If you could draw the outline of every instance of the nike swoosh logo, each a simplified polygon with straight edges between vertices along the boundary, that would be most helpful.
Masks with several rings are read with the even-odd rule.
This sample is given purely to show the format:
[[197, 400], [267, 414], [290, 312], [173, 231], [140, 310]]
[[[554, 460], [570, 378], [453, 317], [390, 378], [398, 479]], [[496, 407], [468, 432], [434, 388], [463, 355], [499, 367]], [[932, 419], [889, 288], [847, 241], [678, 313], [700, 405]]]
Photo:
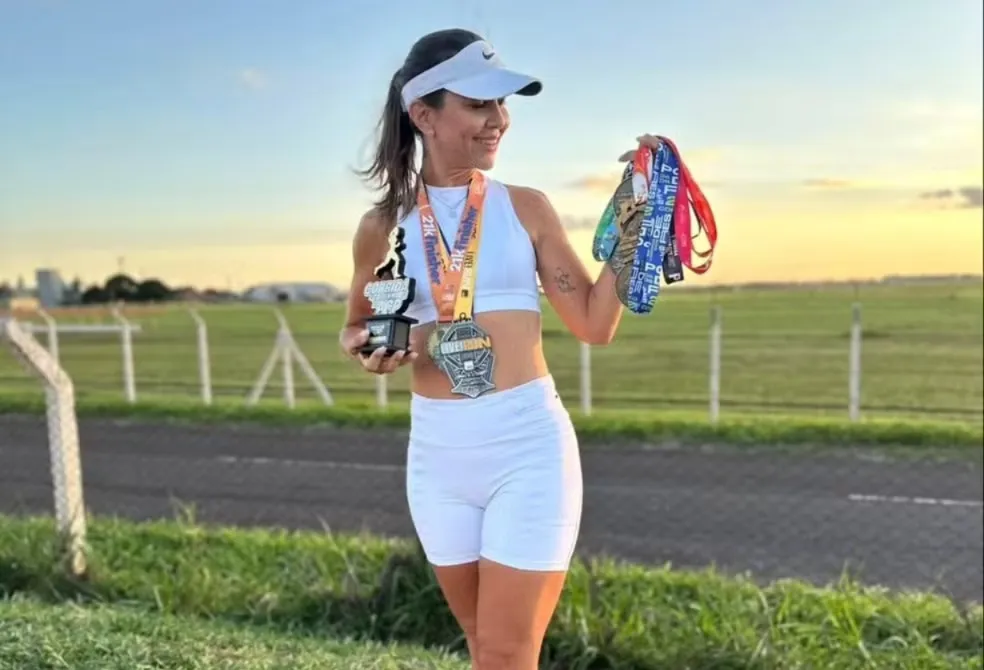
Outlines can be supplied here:
[[489, 60], [495, 55], [495, 52], [484, 52], [483, 50], [483, 54], [482, 54], [484, 59]]

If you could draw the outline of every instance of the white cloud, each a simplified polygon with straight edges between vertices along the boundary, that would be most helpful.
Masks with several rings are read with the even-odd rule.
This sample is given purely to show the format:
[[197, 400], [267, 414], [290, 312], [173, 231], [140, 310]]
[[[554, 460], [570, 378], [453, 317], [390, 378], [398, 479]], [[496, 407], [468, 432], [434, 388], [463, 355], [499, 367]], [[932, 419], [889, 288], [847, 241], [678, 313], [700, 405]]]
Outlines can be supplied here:
[[238, 76], [239, 82], [248, 89], [256, 91], [265, 89], [269, 83], [269, 78], [264, 72], [256, 68], [245, 68], [239, 71]]

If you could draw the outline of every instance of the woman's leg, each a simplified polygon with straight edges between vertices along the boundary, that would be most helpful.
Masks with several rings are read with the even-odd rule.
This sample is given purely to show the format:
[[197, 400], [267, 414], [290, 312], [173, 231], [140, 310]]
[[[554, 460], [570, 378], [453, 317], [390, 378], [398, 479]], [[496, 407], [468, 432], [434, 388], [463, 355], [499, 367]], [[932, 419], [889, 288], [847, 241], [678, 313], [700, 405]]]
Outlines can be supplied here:
[[449, 608], [465, 635], [473, 670], [477, 670], [477, 607], [479, 591], [479, 565], [477, 561], [465, 564], [452, 566], [432, 566], [441, 589]]
[[463, 498], [455, 487], [463, 477], [448, 466], [455, 461], [446, 450], [417, 444], [410, 445], [407, 470], [407, 496], [411, 518], [426, 556], [433, 570], [449, 608], [465, 635], [470, 655], [475, 659], [476, 652], [478, 581], [478, 566], [483, 510]]
[[513, 468], [505, 470], [485, 511], [482, 527], [477, 614], [478, 669], [483, 670], [536, 670], [543, 639], [561, 593], [578, 535], [581, 517], [583, 488], [577, 440], [568, 417], [564, 413], [556, 416], [553, 427], [531, 432], [528, 443], [511, 454]]
[[512, 568], [483, 558], [479, 564], [479, 584], [477, 618], [478, 670], [537, 670], [543, 639], [561, 593], [566, 575], [566, 571], [529, 571]]

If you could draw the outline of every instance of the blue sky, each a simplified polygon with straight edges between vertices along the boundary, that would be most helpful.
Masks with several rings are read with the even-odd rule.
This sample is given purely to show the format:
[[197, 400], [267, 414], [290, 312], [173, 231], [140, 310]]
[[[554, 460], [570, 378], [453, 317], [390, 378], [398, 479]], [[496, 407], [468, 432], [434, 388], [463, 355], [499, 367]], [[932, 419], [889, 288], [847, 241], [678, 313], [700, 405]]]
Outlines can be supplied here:
[[[802, 263], [767, 259], [810, 250], [818, 238], [857, 235], [856, 219], [875, 219], [897, 234], [937, 214], [918, 207], [921, 192], [981, 186], [982, 12], [980, 0], [855, 0], [656, 3], [439, 0], [417, 4], [380, 0], [336, 4], [325, 0], [253, 1], [0, 0], [0, 278], [48, 264], [95, 281], [114, 269], [117, 256], [126, 256], [128, 269], [184, 281], [246, 283], [283, 279], [343, 281], [348, 269], [348, 236], [371, 195], [348, 171], [364, 157], [390, 78], [414, 40], [430, 30], [461, 25], [488, 35], [509, 65], [539, 75], [546, 85], [541, 97], [512, 101], [513, 125], [493, 177], [543, 188], [569, 221], [596, 219], [618, 166], [614, 160], [641, 131], [663, 133], [676, 140], [719, 214], [721, 279], [762, 278], [764, 263], [775, 273], [799, 271]], [[946, 216], [964, 218], [951, 244], [974, 244], [980, 237], [980, 210], [957, 201]], [[850, 269], [815, 262], [807, 274], [839, 276]], [[957, 264], [979, 272], [980, 253], [967, 251]], [[778, 234], [773, 223], [794, 216], [807, 222]], [[586, 256], [588, 232], [573, 230]], [[834, 216], [842, 225], [815, 230]]]

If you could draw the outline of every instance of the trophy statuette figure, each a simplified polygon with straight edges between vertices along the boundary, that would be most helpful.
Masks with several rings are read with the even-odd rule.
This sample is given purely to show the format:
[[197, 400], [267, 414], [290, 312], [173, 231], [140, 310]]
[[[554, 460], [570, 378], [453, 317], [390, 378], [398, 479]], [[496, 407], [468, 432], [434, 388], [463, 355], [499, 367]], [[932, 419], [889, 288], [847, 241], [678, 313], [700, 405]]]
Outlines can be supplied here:
[[373, 314], [366, 319], [366, 327], [369, 332], [369, 337], [365, 345], [360, 348], [359, 353], [368, 357], [381, 346], [386, 347], [386, 356], [390, 356], [399, 351], [408, 351], [411, 327], [417, 320], [403, 314], [415, 297], [415, 279], [405, 276], [405, 260], [403, 253], [406, 248], [404, 238], [405, 230], [400, 226], [396, 226], [390, 235], [390, 252], [387, 258], [374, 272], [378, 280], [367, 282], [363, 292], [364, 296], [370, 301]]

